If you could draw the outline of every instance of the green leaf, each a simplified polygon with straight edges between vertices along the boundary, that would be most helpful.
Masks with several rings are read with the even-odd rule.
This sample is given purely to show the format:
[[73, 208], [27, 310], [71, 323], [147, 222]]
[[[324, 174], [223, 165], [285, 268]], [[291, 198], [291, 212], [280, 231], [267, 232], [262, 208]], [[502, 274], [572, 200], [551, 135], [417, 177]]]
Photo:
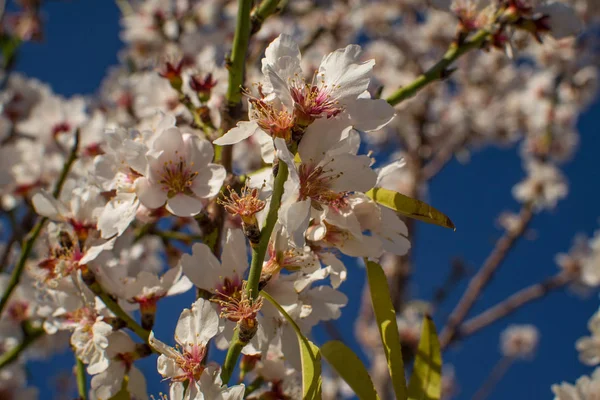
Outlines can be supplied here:
[[108, 400], [131, 400], [131, 396], [127, 389], [125, 388], [123, 389], [122, 389], [118, 392], [112, 397]]
[[434, 323], [428, 315], [423, 320], [423, 326], [420, 340], [416, 356], [413, 370], [408, 389], [409, 399], [414, 400], [439, 400], [441, 397], [442, 378], [441, 373], [442, 359], [440, 346]]
[[438, 210], [422, 201], [414, 199], [394, 191], [382, 188], [373, 188], [364, 194], [374, 201], [407, 217], [448, 228], [455, 229], [454, 223], [444, 214]]
[[320, 362], [321, 358], [319, 348], [305, 337], [296, 323], [278, 303], [267, 293], [262, 291], [259, 293], [278, 309], [295, 331], [298, 338], [301, 355], [302, 370], [303, 400], [321, 400], [321, 366]]
[[387, 279], [380, 264], [365, 260], [371, 297], [376, 319], [379, 329], [383, 346], [388, 363], [388, 367], [394, 390], [397, 400], [407, 400], [407, 391], [399, 333], [396, 320], [396, 314], [390, 296]]
[[2, 67], [5, 69], [9, 67], [15, 60], [16, 52], [21, 42], [18, 37], [5, 34], [1, 34], [0, 37], [0, 49], [2, 53]]
[[333, 368], [340, 376], [353, 390], [360, 400], [378, 400], [379, 398], [376, 392], [372, 381], [367, 370], [357, 355], [342, 342], [333, 340], [326, 343], [320, 349], [322, 355]]

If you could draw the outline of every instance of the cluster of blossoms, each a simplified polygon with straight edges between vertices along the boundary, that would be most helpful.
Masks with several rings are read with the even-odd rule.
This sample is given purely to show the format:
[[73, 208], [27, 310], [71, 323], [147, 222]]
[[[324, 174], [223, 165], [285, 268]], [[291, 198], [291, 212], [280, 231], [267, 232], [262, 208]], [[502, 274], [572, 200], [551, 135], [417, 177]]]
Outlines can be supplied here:
[[[135, 362], [158, 352], [157, 370], [170, 384], [169, 399], [232, 399], [254, 398], [301, 399], [301, 353], [295, 328], [308, 338], [316, 325], [338, 319], [349, 300], [342, 287], [353, 266], [347, 266], [349, 257], [382, 261], [387, 274], [395, 277], [411, 246], [407, 224], [397, 213], [373, 200], [368, 191], [376, 187], [420, 198], [430, 180], [453, 155], [464, 161], [472, 150], [495, 144], [517, 144], [528, 176], [514, 187], [514, 198], [532, 213], [553, 208], [569, 189], [560, 168], [577, 147], [576, 117], [593, 98], [597, 75], [593, 38], [574, 36], [600, 16], [595, 0], [573, 0], [565, 3], [517, 0], [391, 1], [337, 1], [329, 8], [317, 2], [291, 2], [274, 17], [252, 15], [252, 36], [245, 67], [241, 102], [232, 101], [230, 82], [236, 59], [224, 55], [236, 30], [235, 4], [227, 1], [144, 1], [123, 3], [123, 64], [111, 70], [96, 98], [60, 97], [45, 83], [14, 73], [3, 76], [0, 102], [0, 200], [9, 228], [0, 268], [0, 324], [0, 398], [36, 399], [36, 389], [28, 388], [24, 368], [26, 361], [70, 346], [90, 377], [89, 398], [109, 399], [125, 390], [136, 400], [149, 399], [145, 378]], [[594, 288], [600, 285], [597, 238], [557, 259], [572, 283]], [[446, 48], [477, 50], [458, 62], [456, 73], [446, 66], [430, 79], [440, 80], [394, 109], [397, 88], [410, 87]], [[174, 334], [174, 347], [153, 329], [160, 300], [195, 290], [197, 299], [181, 312]], [[508, 358], [533, 355], [539, 335], [534, 327], [510, 327], [502, 337], [502, 353]], [[416, 354], [424, 311], [406, 306], [397, 317], [401, 341]], [[211, 345], [221, 350], [241, 348], [240, 383], [228, 386], [232, 367], [207, 360]], [[589, 324], [594, 336], [578, 343], [585, 363], [599, 364], [597, 318]], [[41, 27], [21, 26], [37, 17], [37, 7], [24, 1], [29, 20], [21, 16], [10, 34], [24, 40], [35, 36]], [[323, 379], [323, 397], [332, 399], [351, 390], [335, 378]], [[361, 313], [362, 337], [379, 337], [372, 315]], [[525, 223], [513, 214], [502, 220], [507, 232], [521, 232]], [[447, 397], [456, 390], [448, 371], [444, 385]], [[552, 389], [558, 391], [585, 390], [586, 383]], [[375, 345], [366, 350], [377, 361]], [[364, 147], [380, 150], [375, 158]]]

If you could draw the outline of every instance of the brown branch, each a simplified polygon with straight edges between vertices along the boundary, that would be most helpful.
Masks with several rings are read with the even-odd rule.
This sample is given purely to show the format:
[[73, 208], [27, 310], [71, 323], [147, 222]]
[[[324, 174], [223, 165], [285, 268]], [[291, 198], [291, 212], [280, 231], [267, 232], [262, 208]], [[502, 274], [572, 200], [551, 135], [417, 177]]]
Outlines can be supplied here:
[[514, 358], [505, 356], [500, 359], [493, 368], [489, 375], [481, 386], [474, 395], [472, 399], [475, 400], [485, 400], [490, 394], [497, 385], [508, 370], [513, 364]]
[[565, 286], [573, 280], [571, 275], [563, 272], [518, 291], [501, 302], [489, 308], [478, 315], [466, 321], [459, 329], [455, 339], [461, 339], [471, 335], [497, 321], [509, 315], [525, 305], [534, 301], [542, 298], [550, 292], [561, 288]]
[[524, 233], [527, 229], [533, 217], [533, 212], [530, 204], [525, 204], [520, 213], [520, 223], [517, 229], [507, 231], [497, 242], [495, 247], [490, 254], [479, 271], [471, 280], [465, 292], [457, 305], [454, 309], [449, 317], [446, 325], [440, 335], [440, 342], [442, 349], [448, 346], [453, 340], [457, 332], [459, 327], [465, 319], [481, 293], [491, 280], [496, 272], [512, 249], [517, 241]]

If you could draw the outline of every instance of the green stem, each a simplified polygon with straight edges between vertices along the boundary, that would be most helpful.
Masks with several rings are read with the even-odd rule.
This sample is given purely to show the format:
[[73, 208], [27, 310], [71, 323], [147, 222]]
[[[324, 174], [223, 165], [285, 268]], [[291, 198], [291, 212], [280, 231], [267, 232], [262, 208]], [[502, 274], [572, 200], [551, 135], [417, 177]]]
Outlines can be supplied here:
[[265, 224], [261, 232], [259, 244], [252, 249], [252, 259], [248, 277], [247, 290], [249, 297], [256, 299], [259, 294], [258, 288], [263, 264], [271, 235], [278, 217], [278, 213], [284, 189], [284, 185], [289, 173], [287, 164], [284, 162], [279, 162], [277, 175], [275, 178], [274, 186], [268, 213], [266, 219]]
[[44, 329], [35, 329], [28, 332], [25, 336], [22, 342], [13, 348], [8, 351], [4, 353], [0, 356], [0, 369], [1, 369], [18, 359], [19, 355], [24, 351], [31, 345], [39, 338], [44, 334]]
[[445, 78], [449, 73], [448, 69], [451, 64], [463, 55], [470, 51], [481, 47], [491, 34], [488, 30], [482, 29], [476, 33], [469, 39], [460, 44], [453, 43], [444, 55], [442, 59], [427, 71], [414, 80], [413, 82], [399, 89], [386, 99], [389, 104], [394, 106], [415, 95], [423, 88], [433, 82]]
[[[18, 285], [27, 260], [32, 250], [34, 245], [42, 230], [42, 229], [48, 218], [44, 217], [38, 220], [38, 221], [29, 234], [23, 245], [18, 261], [11, 275], [10, 280], [5, 291], [0, 300], [0, 314], [1, 316], [8, 303], [10, 297], [12, 293]], [[69, 156], [63, 168], [53, 191], [53, 197], [58, 198], [63, 185], [72, 166], [77, 157], [77, 153], [79, 145], [79, 131], [76, 131], [74, 143]]]
[[163, 238], [175, 240], [190, 244], [191, 243], [200, 241], [204, 240], [202, 236], [183, 232], [175, 231], [152, 231], [151, 233], [155, 235]]
[[114, 315], [122, 320], [128, 328], [132, 331], [147, 343], [150, 332], [141, 326], [128, 314], [122, 309], [119, 305], [101, 286], [95, 279], [91, 271], [87, 271], [84, 275], [84, 280], [92, 292], [101, 299], [106, 306]]
[[84, 363], [80, 359], [76, 357], [76, 375], [79, 400], [88, 400], [87, 393], [87, 387], [85, 367]]
[[279, 4], [281, 0], [263, 0], [260, 4], [251, 15], [251, 35], [259, 31], [263, 23], [268, 17], [276, 12]]
[[252, 381], [248, 386], [247, 384], [244, 394], [244, 398], [245, 398], [261, 387], [264, 383], [264, 379], [262, 377], [258, 377]]
[[251, 28], [250, 21], [250, 13], [252, 6], [252, 0], [238, 0], [238, 7], [237, 22], [234, 36], [231, 56], [229, 62], [229, 74], [228, 87], [226, 95], [227, 101], [230, 107], [234, 107], [241, 102], [242, 95], [241, 88], [243, 84], [244, 74], [244, 70]]
[[[260, 293], [258, 288], [264, 260], [269, 241], [276, 222], [283, 192], [284, 184], [288, 176], [288, 168], [287, 164], [283, 162], [279, 162], [279, 168], [275, 179], [273, 192], [265, 224], [261, 232], [259, 243], [252, 250], [252, 260], [247, 282], [247, 292], [249, 297], [256, 299]], [[238, 331], [236, 329], [226, 356], [221, 375], [224, 385], [228, 382], [243, 348], [247, 344], [239, 340]]]
[[228, 383], [232, 375], [237, 362], [242, 350], [247, 343], [245, 343], [239, 339], [239, 334], [237, 326], [232, 337], [231, 343], [226, 356], [221, 373], [221, 378], [225, 386]]

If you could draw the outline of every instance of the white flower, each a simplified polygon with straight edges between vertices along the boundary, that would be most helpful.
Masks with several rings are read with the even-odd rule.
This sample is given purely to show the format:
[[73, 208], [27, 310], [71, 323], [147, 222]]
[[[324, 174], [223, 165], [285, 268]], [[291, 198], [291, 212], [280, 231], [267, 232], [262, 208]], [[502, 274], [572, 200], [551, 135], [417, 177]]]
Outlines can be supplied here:
[[588, 328], [591, 332], [591, 336], [581, 338], [577, 340], [575, 346], [579, 353], [579, 358], [581, 362], [587, 365], [596, 365], [600, 364], [600, 311], [597, 311], [590, 319], [588, 323]]
[[250, 98], [250, 122], [241, 122], [223, 136], [214, 141], [215, 144], [224, 145], [237, 143], [262, 130], [273, 137], [283, 138], [289, 141], [294, 126], [304, 129], [319, 118], [338, 118], [346, 122], [346, 126], [353, 126], [362, 131], [377, 130], [389, 123], [395, 114], [394, 110], [384, 99], [371, 99], [367, 91], [375, 60], [360, 62], [360, 46], [351, 45], [324, 56], [318, 71], [310, 82], [305, 81], [300, 63], [301, 59], [299, 48], [290, 36], [280, 35], [267, 47], [262, 63], [262, 71], [266, 78], [265, 86], [259, 89], [260, 98]]
[[98, 188], [89, 184], [89, 182], [83, 181], [67, 180], [64, 184], [60, 199], [55, 199], [51, 194], [44, 190], [37, 193], [33, 196], [32, 201], [34, 207], [37, 213], [50, 219], [55, 221], [68, 223], [72, 225], [76, 232], [86, 232], [91, 229], [95, 230], [96, 224], [97, 216], [104, 206], [105, 202], [101, 196]]
[[[150, 345], [160, 353], [157, 363], [158, 371], [163, 377], [171, 380], [170, 391], [171, 398], [189, 400], [196, 399], [200, 389], [197, 383], [201, 382], [202, 375], [209, 373], [203, 363], [207, 350], [208, 341], [214, 337], [219, 331], [219, 318], [215, 310], [208, 300], [198, 299], [190, 309], [184, 309], [179, 318], [175, 331], [175, 339], [179, 348], [171, 347], [156, 339], [152, 331], [149, 341]], [[189, 383], [186, 391], [185, 382]]]
[[167, 210], [175, 215], [187, 217], [198, 214], [204, 207], [201, 199], [208, 198], [216, 195], [222, 186], [226, 173], [222, 166], [211, 163], [213, 156], [213, 149], [211, 144], [207, 141], [190, 134], [182, 134], [178, 128], [172, 127], [160, 133], [153, 143], [152, 148], [147, 155], [148, 165], [145, 176], [136, 180], [136, 190], [141, 203], [151, 209], [159, 208], [166, 203]]
[[181, 258], [179, 264], [185, 274], [197, 287], [208, 291], [213, 294], [221, 294], [229, 296], [233, 296], [237, 291], [241, 290], [243, 277], [248, 267], [247, 249], [245, 236], [240, 229], [228, 230], [221, 258], [221, 262], [216, 258], [209, 247], [202, 243], [195, 243], [192, 248], [192, 255], [184, 254]]
[[371, 160], [367, 155], [362, 156], [356, 155], [360, 141], [355, 131], [337, 134], [330, 132], [323, 136], [323, 131], [314, 128], [316, 124], [308, 129], [299, 146], [298, 153], [301, 162], [297, 164], [281, 138], [275, 140], [279, 158], [289, 166], [289, 177], [285, 184], [285, 190], [279, 214], [279, 220], [295, 243], [299, 247], [304, 245], [304, 233], [307, 229], [310, 217], [321, 212], [336, 212], [348, 205], [347, 198], [351, 192], [365, 192], [375, 186], [377, 175], [370, 167]]
[[72, 135], [78, 127], [79, 127], [87, 120], [87, 116], [85, 112], [85, 102], [83, 98], [77, 97], [67, 100], [54, 95], [43, 96], [41, 101], [32, 109], [28, 119], [18, 124], [18, 129], [22, 132], [38, 139], [42, 142], [48, 144], [62, 134]]
[[568, 190], [568, 186], [564, 177], [560, 171], [553, 165], [549, 163], [542, 163], [531, 159], [525, 166], [528, 176], [524, 181], [513, 187], [513, 196], [519, 201], [524, 203], [531, 202], [537, 210], [548, 209], [554, 208], [559, 200], [567, 196]]
[[[194, 388], [187, 390], [192, 390], [196, 392], [195, 396], [190, 398], [190, 400], [242, 400], [244, 397], [245, 386], [243, 384], [231, 386], [232, 387], [223, 386], [223, 383], [220, 377], [221, 369], [217, 366], [213, 365], [209, 365], [202, 374], [199, 381], [193, 383]], [[182, 397], [171, 397], [174, 399]]]
[[108, 368], [99, 374], [93, 376], [90, 385], [90, 396], [92, 400], [110, 399], [120, 391], [122, 387], [124, 377], [128, 375], [127, 391], [138, 400], [144, 400], [149, 399], [146, 390], [146, 381], [141, 371], [134, 366], [132, 355], [136, 350], [136, 344], [127, 334], [122, 331], [115, 331], [109, 337], [109, 344], [106, 350], [107, 355], [110, 360]]
[[103, 317], [99, 316], [94, 319], [90, 319], [93, 315], [93, 313], [81, 318], [71, 337], [71, 343], [77, 356], [83, 363], [87, 364], [87, 372], [93, 375], [104, 371], [109, 365], [109, 360], [106, 354], [106, 349], [108, 346], [108, 337], [112, 332], [112, 326], [103, 321]]
[[508, 357], [531, 358], [537, 346], [539, 339], [539, 333], [536, 327], [532, 325], [511, 325], [502, 332], [501, 337], [501, 349], [504, 356]]
[[135, 278], [125, 278], [121, 281], [124, 286], [124, 298], [131, 302], [138, 303], [143, 313], [146, 308], [155, 311], [156, 304], [161, 298], [179, 294], [186, 292], [193, 286], [187, 277], [182, 275], [182, 268], [179, 266], [170, 269], [159, 278], [157, 274], [149, 271], [141, 270]]
[[554, 400], [596, 400], [600, 394], [600, 368], [597, 368], [590, 377], [586, 376], [583, 376], [578, 379], [575, 386], [565, 382], [559, 384], [552, 385], [552, 391], [555, 395]]

